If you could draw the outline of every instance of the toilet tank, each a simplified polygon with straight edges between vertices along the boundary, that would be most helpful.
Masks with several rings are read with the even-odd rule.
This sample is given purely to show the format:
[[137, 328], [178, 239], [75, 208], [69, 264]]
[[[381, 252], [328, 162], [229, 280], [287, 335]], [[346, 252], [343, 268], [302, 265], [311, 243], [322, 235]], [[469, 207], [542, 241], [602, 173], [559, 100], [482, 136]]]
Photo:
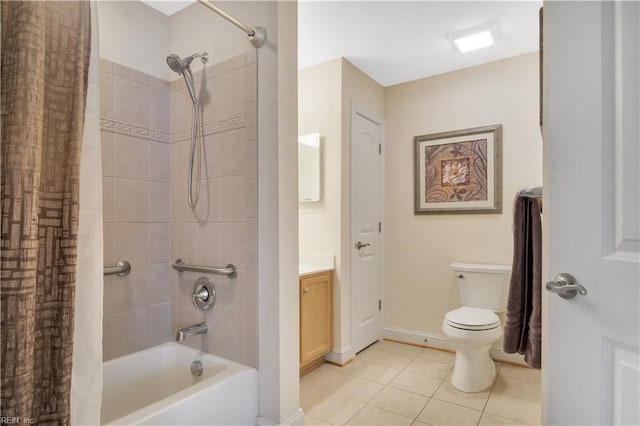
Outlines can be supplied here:
[[498, 312], [502, 312], [506, 310], [507, 299], [509, 286], [511, 267], [503, 265], [475, 264], [467, 263], [453, 263], [451, 266], [454, 271], [459, 286], [460, 294], [460, 301], [463, 306], [467, 306], [488, 309]]

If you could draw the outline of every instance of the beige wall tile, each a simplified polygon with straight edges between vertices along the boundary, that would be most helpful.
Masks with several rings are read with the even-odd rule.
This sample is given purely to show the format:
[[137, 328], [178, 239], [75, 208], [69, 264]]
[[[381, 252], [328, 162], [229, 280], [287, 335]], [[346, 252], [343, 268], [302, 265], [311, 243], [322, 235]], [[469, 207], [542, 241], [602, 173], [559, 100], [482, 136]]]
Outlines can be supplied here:
[[143, 85], [148, 86], [148, 75], [128, 67], [115, 63], [114, 66], [114, 73], [116, 76], [124, 78]]
[[118, 121], [144, 127], [148, 127], [148, 90], [147, 86], [115, 75], [114, 80], [114, 93], [113, 108], [114, 106], [113, 118]]
[[148, 308], [146, 307], [130, 311], [117, 313], [113, 314], [116, 337], [116, 355], [121, 356], [140, 351], [149, 347], [149, 321]]
[[246, 63], [249, 64], [255, 63], [257, 60], [257, 49], [252, 49], [246, 52]]
[[245, 269], [247, 264], [247, 232], [245, 223], [225, 223], [220, 225], [221, 244], [220, 242], [222, 263], [232, 263], [240, 269]]
[[184, 259], [186, 263], [194, 264], [197, 257], [197, 245], [199, 230], [199, 226], [196, 224], [175, 224], [171, 223], [171, 247], [172, 257]]
[[210, 98], [210, 102], [205, 104], [203, 110], [204, 122], [206, 124], [245, 114], [246, 108], [246, 72], [245, 68], [240, 68], [213, 78], [207, 81], [208, 90], [207, 92]]
[[175, 333], [172, 333], [172, 305], [170, 302], [157, 305], [149, 306], [149, 346], [154, 346], [175, 340]]
[[172, 301], [172, 286], [169, 278], [170, 274], [170, 267], [168, 262], [166, 263], [149, 264], [149, 295], [148, 304], [151, 306]]
[[170, 106], [169, 102], [170, 96], [168, 91], [161, 90], [154, 88], [149, 88], [148, 91], [149, 100], [148, 98], [149, 109], [148, 126], [152, 129], [164, 132], [170, 132]]
[[114, 202], [113, 211], [114, 222], [148, 222], [148, 201], [149, 187], [148, 182], [129, 179], [124, 179], [114, 178], [113, 189], [114, 187], [113, 204]]
[[247, 132], [247, 136], [248, 140], [257, 140], [257, 102], [248, 102], [246, 106], [246, 114]]
[[247, 165], [247, 149], [246, 130], [243, 128], [217, 134], [216, 137], [219, 141], [220, 148], [219, 155], [220, 162], [218, 162], [219, 172], [214, 175], [219, 176], [236, 176], [245, 174]]
[[196, 259], [199, 264], [224, 266], [224, 261], [221, 255], [222, 237], [223, 224], [214, 223], [208, 223], [204, 225], [199, 225], [199, 230], [197, 238], [197, 255]]
[[120, 134], [114, 134], [113, 139], [113, 173], [114, 177], [142, 180], [148, 180], [148, 160], [149, 156], [148, 149], [148, 140]]
[[106, 72], [100, 72], [100, 118], [112, 119], [114, 116], [114, 76]]
[[170, 225], [167, 223], [149, 223], [149, 263], [165, 263], [170, 261], [170, 257], [171, 241], [170, 237], [171, 233]]
[[250, 331], [249, 332], [247, 328], [246, 339], [246, 365], [254, 368], [258, 368], [258, 342], [257, 333], [254, 331]]
[[113, 74], [114, 72], [114, 63], [105, 59], [101, 58], [100, 59], [100, 71], [105, 72]]
[[170, 94], [170, 124], [171, 122], [170, 131], [173, 133], [191, 128], [192, 116], [192, 102], [185, 86], [182, 77], [177, 84], [179, 88], [178, 90], [172, 90]]
[[102, 181], [103, 199], [103, 222], [109, 223], [114, 221], [114, 185], [113, 178], [107, 177], [103, 177]]
[[149, 294], [149, 269], [147, 265], [133, 265], [129, 274], [123, 277], [115, 275], [106, 276], [104, 280], [104, 288], [103, 305], [105, 313], [110, 314], [131, 311], [138, 308], [145, 308], [148, 306]]
[[244, 272], [240, 270], [235, 278], [221, 277], [214, 280], [217, 284], [219, 300], [216, 303], [216, 309], [224, 316], [232, 321], [236, 319], [240, 319], [244, 322], [246, 327], [246, 287], [244, 281]]
[[107, 361], [111, 359], [116, 358], [117, 354], [117, 350], [116, 345], [117, 335], [115, 325], [115, 319], [113, 315], [105, 313], [103, 317], [103, 330], [102, 343], [103, 361]]
[[148, 263], [148, 225], [145, 223], [114, 223], [114, 230], [115, 240], [114, 238], [115, 256], [120, 260], [127, 260], [133, 265], [140, 265]]
[[[185, 141], [172, 143], [170, 149], [171, 154], [170, 163], [170, 182], [186, 182], [188, 178], [188, 174], [190, 157], [190, 141]], [[209, 156], [207, 150], [207, 162]], [[206, 164], [203, 160], [203, 166]]]
[[253, 63], [248, 65], [246, 71], [246, 98], [247, 102], [257, 101], [257, 63]]
[[246, 329], [244, 319], [237, 318], [233, 320], [227, 320], [222, 322], [222, 356], [227, 359], [243, 364], [246, 363], [246, 339], [245, 341]]
[[214, 217], [221, 221], [225, 222], [244, 221], [246, 218], [246, 180], [243, 175], [238, 177], [229, 177], [214, 179], [213, 191], [209, 196], [217, 201], [216, 206], [219, 211], [219, 215], [214, 212]]
[[170, 162], [171, 146], [172, 145], [154, 141], [149, 141], [149, 164], [148, 168], [149, 174], [149, 180], [153, 181], [166, 182], [170, 182]]
[[170, 184], [165, 182], [149, 182], [149, 222], [169, 222], [170, 218]]
[[113, 133], [101, 131], [100, 136], [101, 149], [102, 157], [102, 176], [107, 177], [113, 176]]
[[247, 140], [247, 147], [246, 164], [245, 175], [249, 178], [257, 178], [257, 142], [254, 138], [253, 140]]
[[113, 223], [103, 223], [103, 258], [105, 267], [114, 266], [117, 261], [116, 257], [115, 248], [115, 231]]
[[[150, 88], [154, 88], [168, 93], [170, 90], [170, 85], [169, 81], [163, 80], [153, 76], [149, 75], [148, 78], [148, 85]], [[167, 101], [167, 106], [169, 103], [169, 101]]]

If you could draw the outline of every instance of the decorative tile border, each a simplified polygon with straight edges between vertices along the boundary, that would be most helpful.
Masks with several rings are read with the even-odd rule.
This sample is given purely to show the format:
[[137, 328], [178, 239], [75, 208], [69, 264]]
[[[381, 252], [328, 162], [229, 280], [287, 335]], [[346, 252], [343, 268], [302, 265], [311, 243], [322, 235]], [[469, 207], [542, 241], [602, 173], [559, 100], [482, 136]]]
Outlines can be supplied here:
[[100, 118], [100, 127], [102, 131], [117, 133], [129, 136], [152, 140], [165, 143], [170, 143], [171, 141], [170, 134], [168, 133], [142, 127], [109, 119]]
[[[204, 125], [204, 136], [212, 134], [220, 133], [241, 128], [246, 127], [247, 123], [246, 115], [242, 115]], [[171, 135], [171, 141], [174, 142], [186, 140], [191, 137], [191, 129], [188, 129], [176, 132]]]
[[[131, 124], [104, 118], [100, 118], [100, 129], [104, 131], [166, 143], [188, 140], [191, 136], [191, 129], [187, 129], [171, 134]], [[247, 123], [246, 115], [242, 115], [204, 125], [204, 136], [215, 134], [246, 127]]]

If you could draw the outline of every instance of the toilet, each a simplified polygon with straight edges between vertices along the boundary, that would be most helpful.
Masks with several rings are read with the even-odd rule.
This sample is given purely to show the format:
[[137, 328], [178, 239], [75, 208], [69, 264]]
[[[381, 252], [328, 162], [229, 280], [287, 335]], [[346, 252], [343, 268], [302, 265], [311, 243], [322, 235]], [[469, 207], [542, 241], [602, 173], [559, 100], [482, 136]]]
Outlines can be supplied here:
[[451, 266], [454, 271], [459, 286], [461, 307], [446, 313], [442, 328], [445, 335], [456, 347], [455, 366], [451, 381], [454, 387], [465, 392], [479, 392], [487, 389], [493, 384], [496, 374], [495, 365], [489, 354], [492, 344], [499, 340], [503, 332], [501, 321], [497, 314], [505, 311], [511, 270], [510, 266], [461, 263], [453, 263]]

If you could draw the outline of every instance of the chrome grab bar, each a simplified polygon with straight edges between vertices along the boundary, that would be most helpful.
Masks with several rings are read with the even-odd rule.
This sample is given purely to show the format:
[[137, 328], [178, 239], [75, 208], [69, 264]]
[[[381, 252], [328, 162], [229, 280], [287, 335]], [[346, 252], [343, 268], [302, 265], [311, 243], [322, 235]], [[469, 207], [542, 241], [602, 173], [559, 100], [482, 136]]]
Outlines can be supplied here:
[[237, 268], [233, 264], [229, 264], [224, 268], [220, 268], [204, 266], [186, 264], [183, 259], [179, 258], [175, 262], [172, 267], [179, 272], [188, 271], [208, 273], [212, 274], [221, 275], [226, 275], [232, 278], [236, 277], [237, 273]]
[[103, 274], [105, 276], [110, 275], [127, 276], [131, 270], [131, 264], [127, 261], [118, 261], [115, 267], [105, 267]]

